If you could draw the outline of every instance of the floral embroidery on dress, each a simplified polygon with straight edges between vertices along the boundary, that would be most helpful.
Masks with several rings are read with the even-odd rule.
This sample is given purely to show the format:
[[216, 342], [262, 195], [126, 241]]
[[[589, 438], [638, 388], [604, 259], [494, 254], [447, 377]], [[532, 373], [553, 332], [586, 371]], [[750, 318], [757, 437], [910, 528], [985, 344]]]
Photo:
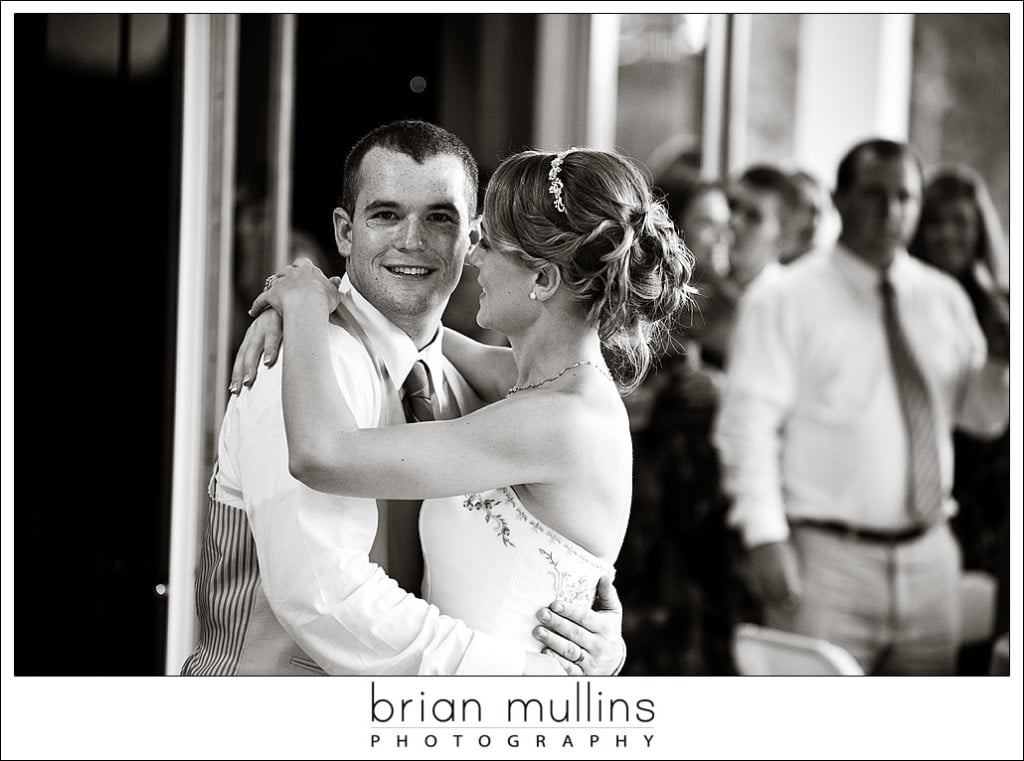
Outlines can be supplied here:
[[571, 603], [592, 603], [594, 594], [594, 586], [587, 575], [573, 575], [559, 567], [559, 561], [554, 557], [554, 553], [539, 548], [538, 552], [548, 561], [550, 567], [547, 572], [552, 578], [555, 600]]
[[506, 547], [516, 547], [511, 540], [509, 527], [504, 517], [494, 512], [493, 508], [508, 500], [507, 494], [505, 500], [496, 500], [488, 498], [484, 498], [479, 494], [470, 494], [465, 497], [463, 504], [466, 509], [472, 511], [483, 511], [485, 522], [494, 521], [494, 527], [497, 535]]
[[510, 488], [500, 488], [482, 495], [478, 493], [466, 495], [462, 506], [469, 511], [483, 512], [485, 523], [492, 523], [496, 534], [506, 548], [516, 548], [512, 538], [512, 528], [500, 509], [503, 505], [511, 505], [515, 517], [534, 532], [544, 534], [550, 549], [538, 548], [538, 552], [544, 557], [549, 567], [546, 572], [552, 579], [555, 599], [564, 602], [586, 604], [592, 602], [595, 589], [594, 570], [607, 574], [609, 570], [565, 540], [526, 511]]
[[546, 559], [551, 567], [547, 571], [548, 575], [552, 577], [553, 581], [553, 588], [557, 600], [566, 577], [566, 573], [560, 570], [558, 561], [554, 558], [552, 553], [539, 548], [539, 553]]

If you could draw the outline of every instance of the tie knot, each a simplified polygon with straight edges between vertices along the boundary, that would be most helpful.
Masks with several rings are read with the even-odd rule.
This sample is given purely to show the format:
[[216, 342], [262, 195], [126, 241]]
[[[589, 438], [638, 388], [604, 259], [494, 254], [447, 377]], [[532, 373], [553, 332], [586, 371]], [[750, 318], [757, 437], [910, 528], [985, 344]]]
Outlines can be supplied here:
[[429, 396], [430, 386], [430, 381], [428, 368], [423, 360], [418, 360], [411, 368], [403, 384], [403, 388], [407, 394], [412, 393], [420, 395]]

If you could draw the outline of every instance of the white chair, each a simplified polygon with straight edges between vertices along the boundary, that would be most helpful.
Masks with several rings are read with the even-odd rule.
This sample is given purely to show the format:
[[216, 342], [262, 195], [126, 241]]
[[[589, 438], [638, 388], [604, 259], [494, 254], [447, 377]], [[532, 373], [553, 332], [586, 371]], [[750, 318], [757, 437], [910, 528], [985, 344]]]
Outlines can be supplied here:
[[1005, 633], [995, 639], [998, 599], [998, 580], [987, 572], [979, 570], [967, 570], [962, 573], [959, 587], [961, 610], [961, 647], [979, 646], [983, 643], [992, 642], [992, 647], [989, 659], [989, 676], [1009, 675], [1009, 634]]
[[998, 637], [994, 645], [990, 662], [989, 671], [989, 676], [1010, 676], [1009, 632], [1006, 632]]
[[989, 573], [978, 570], [967, 570], [962, 573], [959, 587], [961, 611], [961, 645], [976, 644], [990, 640], [994, 635], [997, 601], [997, 580]]
[[733, 635], [733, 655], [738, 672], [742, 675], [863, 675], [864, 671], [850, 653], [838, 646], [824, 640], [746, 623], [736, 625]]

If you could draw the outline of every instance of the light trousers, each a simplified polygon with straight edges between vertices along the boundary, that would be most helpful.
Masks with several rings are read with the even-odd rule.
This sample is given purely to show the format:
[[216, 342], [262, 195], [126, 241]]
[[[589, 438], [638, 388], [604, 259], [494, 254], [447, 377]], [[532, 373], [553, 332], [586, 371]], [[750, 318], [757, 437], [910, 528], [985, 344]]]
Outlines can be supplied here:
[[960, 641], [960, 616], [959, 587], [961, 572], [961, 551], [947, 524], [943, 523], [915, 540], [902, 543], [871, 542], [850, 538], [812, 526], [793, 526], [791, 537], [798, 553], [804, 596], [796, 609], [789, 612], [771, 604], [765, 607], [765, 622], [768, 626], [831, 641], [849, 651], [868, 674], [942, 675], [954, 674]]

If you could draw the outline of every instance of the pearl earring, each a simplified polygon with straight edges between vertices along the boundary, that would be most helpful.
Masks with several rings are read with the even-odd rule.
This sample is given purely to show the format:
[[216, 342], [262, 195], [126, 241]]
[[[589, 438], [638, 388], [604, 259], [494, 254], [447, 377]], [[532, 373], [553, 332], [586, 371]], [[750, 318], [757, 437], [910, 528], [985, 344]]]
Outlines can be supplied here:
[[537, 298], [537, 296], [535, 292], [530, 292], [529, 297], [532, 300], [536, 300]]

